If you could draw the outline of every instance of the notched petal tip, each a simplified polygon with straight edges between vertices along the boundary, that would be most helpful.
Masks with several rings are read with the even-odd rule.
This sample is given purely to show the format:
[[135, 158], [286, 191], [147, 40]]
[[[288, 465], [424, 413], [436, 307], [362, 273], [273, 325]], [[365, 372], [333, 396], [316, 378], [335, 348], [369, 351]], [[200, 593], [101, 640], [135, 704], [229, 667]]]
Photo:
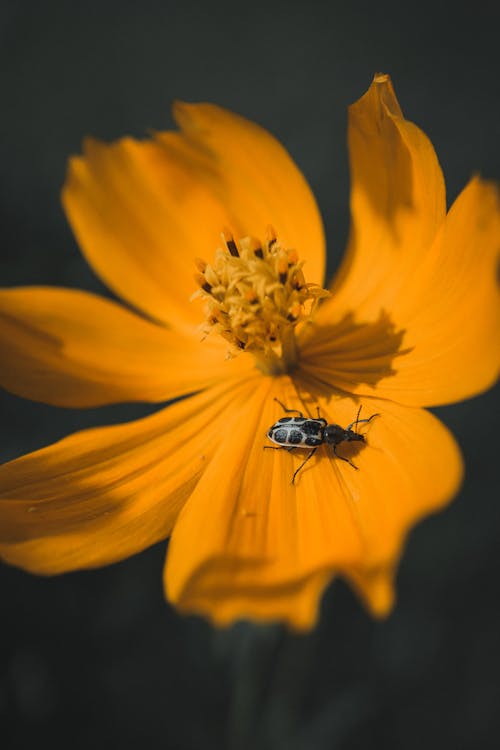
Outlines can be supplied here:
[[390, 75], [386, 73], [380, 72], [378, 72], [374, 74], [373, 83], [383, 83], [390, 82], [391, 80]]
[[479, 172], [475, 172], [471, 177], [466, 189], [477, 191], [479, 198], [479, 205], [485, 214], [495, 215], [500, 216], [500, 185], [493, 180], [487, 178], [483, 178]]
[[176, 99], [172, 102], [171, 109], [172, 115], [175, 122], [181, 127], [182, 127], [184, 123], [189, 117], [190, 111], [194, 105], [191, 103]]
[[333, 283], [336, 310], [356, 310], [359, 316], [365, 315], [367, 319], [376, 319], [381, 309], [393, 310], [394, 300], [406, 279], [410, 279], [434, 240], [446, 216], [445, 186], [441, 169], [432, 145], [426, 135], [414, 124], [404, 118], [388, 74], [377, 73], [366, 93], [349, 108], [348, 140], [350, 156], [352, 221], [349, 245], [340, 270]]
[[[225, 111], [224, 109], [214, 104], [203, 102], [187, 102], [179, 100], [175, 100], [172, 104], [172, 115], [176, 123], [184, 132], [188, 133], [194, 131], [199, 134], [207, 134], [211, 131], [211, 126], [217, 115], [220, 117], [224, 115]], [[232, 116], [237, 117], [237, 115]]]
[[348, 576], [353, 586], [374, 618], [383, 619], [389, 616], [394, 608], [396, 596], [395, 591], [395, 573], [394, 569], [381, 568], [370, 571], [370, 570], [357, 573], [351, 572]]
[[375, 119], [381, 121], [386, 117], [403, 119], [404, 117], [395, 92], [390, 75], [383, 73], [376, 73], [369, 88], [361, 98], [352, 104], [349, 108], [351, 114], [355, 114], [359, 110], [364, 110], [366, 107], [371, 113], [376, 115]]

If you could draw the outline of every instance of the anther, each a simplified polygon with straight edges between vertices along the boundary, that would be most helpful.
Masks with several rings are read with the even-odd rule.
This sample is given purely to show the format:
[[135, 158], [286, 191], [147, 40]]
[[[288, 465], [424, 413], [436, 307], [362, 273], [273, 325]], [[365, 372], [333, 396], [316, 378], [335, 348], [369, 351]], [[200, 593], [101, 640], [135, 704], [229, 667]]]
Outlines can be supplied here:
[[297, 269], [296, 273], [294, 275], [293, 286], [298, 290], [303, 289], [301, 288], [305, 286], [305, 280], [304, 275], [301, 269]]
[[205, 277], [201, 274], [195, 274], [194, 278], [197, 283], [205, 292], [210, 293], [211, 293], [212, 289], [212, 286], [206, 281]]
[[254, 257], [264, 259], [264, 253], [262, 249], [262, 245], [256, 237], [248, 237], [247, 240], [249, 250], [256, 256]]
[[266, 232], [268, 248], [271, 249], [271, 248], [277, 241], [277, 237], [276, 232], [273, 226], [268, 224]]
[[249, 237], [249, 247], [256, 257], [263, 259], [264, 255], [262, 247], [260, 242], [254, 237]]
[[195, 259], [195, 264], [201, 273], [204, 273], [207, 267], [207, 263], [201, 258], [197, 257]]
[[301, 308], [300, 304], [296, 303], [290, 308], [290, 309], [287, 316], [287, 320], [291, 322], [295, 322], [300, 316], [301, 312]]
[[222, 237], [230, 253], [234, 257], [239, 257], [239, 252], [235, 241], [232, 234], [229, 230], [225, 229], [222, 234]]
[[268, 374], [281, 374], [289, 371], [296, 365], [298, 353], [295, 343], [295, 330], [310, 318], [316, 304], [327, 292], [314, 284], [306, 284], [296, 250], [287, 249], [280, 244], [273, 226], [269, 226], [264, 240], [251, 235], [235, 240], [231, 231], [224, 228], [221, 242], [215, 253], [214, 261], [208, 264], [201, 258], [196, 258], [196, 281], [199, 291], [194, 293], [193, 298], [205, 298], [205, 326], [203, 333], [215, 332], [229, 342], [231, 348], [228, 356], [233, 356], [239, 351], [251, 352], [255, 357], [257, 366]]
[[281, 251], [279, 257], [277, 271], [278, 269], [279, 279], [280, 283], [284, 285], [286, 283], [288, 276], [288, 258], [285, 252]]
[[244, 295], [245, 299], [252, 304], [256, 304], [258, 302], [258, 298], [256, 293], [254, 289], [250, 288], [248, 289], [247, 289]]

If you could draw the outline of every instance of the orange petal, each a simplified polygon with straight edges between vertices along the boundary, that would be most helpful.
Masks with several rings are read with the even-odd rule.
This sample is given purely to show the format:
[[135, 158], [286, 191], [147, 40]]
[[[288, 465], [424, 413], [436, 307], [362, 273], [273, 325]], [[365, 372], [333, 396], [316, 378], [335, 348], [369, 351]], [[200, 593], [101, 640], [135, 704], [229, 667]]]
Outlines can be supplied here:
[[[334, 280], [332, 305], [338, 318], [347, 311], [355, 311], [361, 321], [378, 318], [382, 307], [390, 310], [388, 302], [404, 280], [418, 267], [423, 253], [427, 250], [445, 216], [445, 189], [442, 173], [432, 145], [424, 133], [412, 123], [404, 119], [388, 75], [378, 74], [364, 97], [350, 107], [348, 132], [351, 173], [351, 231], [348, 249], [339, 273]], [[328, 302], [323, 311], [328, 316]]]
[[[461, 459], [453, 438], [431, 414], [382, 401], [367, 400], [363, 411], [369, 415], [377, 411], [382, 415], [367, 426], [368, 442], [353, 459], [359, 467], [358, 472], [322, 447], [291, 485], [293, 473], [305, 456], [281, 451], [262, 451], [266, 430], [283, 412], [271, 398], [274, 393], [290, 407], [304, 409], [287, 378], [273, 380], [270, 393], [264, 384], [239, 411], [237, 431], [229, 425], [230, 436], [220, 446], [209, 469], [179, 516], [171, 541], [165, 577], [167, 595], [181, 610], [202, 613], [221, 624], [244, 617], [268, 620], [281, 619], [300, 630], [314, 625], [319, 597], [328, 580], [337, 572], [350, 579], [376, 614], [385, 614], [392, 602], [392, 576], [407, 531], [418, 519], [444, 505], [458, 489], [462, 470]], [[357, 404], [351, 399], [339, 399], [327, 405], [324, 398], [318, 398], [323, 416], [344, 426], [355, 419]], [[211, 497], [209, 514], [204, 498]], [[349, 447], [342, 446], [344, 455], [349, 455]]]
[[325, 258], [324, 236], [321, 219], [314, 197], [305, 179], [283, 146], [267, 131], [254, 123], [215, 105], [207, 104], [189, 104], [177, 102], [174, 108], [174, 116], [183, 130], [182, 134], [160, 134], [159, 139], [170, 156], [184, 161], [186, 171], [194, 171], [227, 210], [233, 231], [239, 236], [253, 236], [262, 237], [269, 223], [276, 229], [280, 242], [286, 247], [296, 249], [307, 262], [305, 272], [309, 282], [323, 283]]
[[199, 311], [187, 301], [196, 286], [192, 280], [195, 256], [211, 259], [220, 242], [220, 231], [229, 224], [238, 235], [262, 236], [269, 222], [276, 226], [284, 243], [299, 250], [308, 261], [307, 272], [309, 281], [322, 281], [324, 265], [324, 241], [321, 220], [312, 194], [305, 180], [283, 147], [266, 131], [241, 117], [215, 106], [178, 104], [175, 113], [186, 133], [159, 133], [156, 142], [139, 142], [129, 138], [107, 145], [91, 139], [86, 142], [84, 156], [72, 158], [62, 197], [67, 216], [84, 253], [96, 272], [115, 292], [152, 317], [177, 327], [199, 322]]
[[[213, 561], [201, 573], [201, 577], [195, 576], [183, 592], [180, 601], [175, 601], [177, 608], [188, 614], [194, 613], [203, 616], [219, 627], [228, 626], [237, 621], [244, 619], [265, 623], [276, 621], [284, 623], [296, 632], [306, 632], [312, 629], [318, 621], [321, 598], [324, 590], [333, 577], [330, 570], [319, 570], [303, 578], [279, 584], [264, 581], [265, 575], [256, 563], [242, 562], [233, 559], [228, 561], [218, 559]], [[165, 587], [168, 599], [170, 588], [169, 551], [164, 573]]]
[[347, 572], [346, 574], [351, 584], [360, 596], [375, 617], [382, 618], [388, 615], [392, 610], [395, 600], [395, 583], [396, 561], [388, 566], [373, 567], [366, 570], [360, 569], [353, 569]]
[[[375, 395], [416, 406], [448, 403], [472, 396], [488, 388], [496, 381], [500, 368], [500, 297], [496, 271], [500, 254], [500, 209], [496, 187], [475, 177], [454, 203], [435, 240], [411, 274], [400, 280], [397, 292], [389, 285], [386, 291], [380, 290], [381, 311], [378, 320], [365, 320], [357, 311], [336, 324], [318, 326], [302, 344], [303, 371], [331, 385], [352, 392]], [[331, 304], [330, 315], [335, 312]]]
[[84, 407], [123, 401], [156, 401], [167, 400], [200, 389], [218, 381], [221, 376], [250, 369], [251, 363], [243, 358], [225, 361], [225, 344], [214, 339], [201, 343], [198, 337], [181, 335], [154, 324], [130, 312], [116, 303], [83, 291], [67, 289], [30, 287], [0, 291], [0, 356], [2, 361], [0, 384], [18, 395], [60, 406]]
[[254, 386], [234, 380], [173, 405], [149, 417], [123, 425], [86, 430], [70, 436], [55, 444], [0, 467], [0, 558], [34, 573], [50, 574], [107, 564], [125, 558], [166, 537], [170, 532], [180, 509], [201, 478], [225, 430], [227, 412]]
[[153, 318], [177, 326], [200, 322], [199, 310], [188, 302], [196, 286], [193, 278], [195, 256], [210, 256], [220, 242], [220, 231], [228, 220], [227, 214], [207, 191], [195, 171], [182, 168], [173, 160], [167, 159], [163, 148], [156, 143], [125, 138], [110, 145], [91, 140], [85, 142], [84, 156], [71, 159], [62, 197], [67, 216], [86, 258], [105, 283], [119, 295]]
[[497, 276], [500, 257], [500, 203], [496, 185], [474, 178], [454, 203], [433, 246], [394, 304], [394, 316], [399, 328], [406, 331], [401, 347], [407, 351], [395, 360], [396, 375], [381, 382], [378, 390], [385, 396], [416, 405], [436, 405], [464, 399], [485, 390], [495, 383], [500, 371], [500, 290]]

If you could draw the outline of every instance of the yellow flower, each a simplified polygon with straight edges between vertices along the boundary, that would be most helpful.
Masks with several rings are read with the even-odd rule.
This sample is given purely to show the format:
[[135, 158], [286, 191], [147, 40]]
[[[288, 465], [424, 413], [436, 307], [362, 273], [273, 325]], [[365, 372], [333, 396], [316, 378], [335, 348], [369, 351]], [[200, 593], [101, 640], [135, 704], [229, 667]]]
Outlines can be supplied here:
[[[1, 383], [15, 394], [61, 406], [86, 407], [124, 401], [163, 401], [189, 396], [145, 418], [127, 424], [82, 431], [0, 468], [0, 556], [7, 562], [43, 575], [113, 563], [171, 535], [165, 574], [166, 595], [181, 611], [201, 613], [220, 625], [242, 617], [285, 621], [300, 630], [315, 624], [321, 592], [335, 574], [348, 579], [375, 615], [385, 615], [392, 607], [394, 575], [407, 531], [417, 520], [447, 504], [459, 487], [463, 467], [456, 443], [444, 426], [422, 407], [453, 402], [483, 391], [496, 380], [499, 364], [500, 310], [495, 274], [500, 242], [500, 217], [495, 187], [474, 177], [446, 214], [444, 180], [433, 149], [425, 135], [402, 115], [388, 75], [377, 75], [367, 93], [350, 110], [349, 130], [352, 185], [352, 230], [347, 254], [327, 296], [322, 288], [325, 256], [322, 222], [308, 185], [284, 149], [263, 129], [216, 106], [177, 104], [174, 113], [181, 129], [140, 142], [127, 138], [110, 145], [87, 140], [84, 156], [72, 159], [62, 198], [68, 217], [88, 261], [110, 288], [137, 311], [83, 291], [46, 288], [19, 288], [0, 292]], [[268, 428], [284, 414], [278, 400], [287, 407], [347, 427], [362, 406], [361, 418], [381, 415], [356, 427], [367, 440], [337, 447], [343, 462], [323, 445], [291, 482], [308, 451], [264, 450]]]

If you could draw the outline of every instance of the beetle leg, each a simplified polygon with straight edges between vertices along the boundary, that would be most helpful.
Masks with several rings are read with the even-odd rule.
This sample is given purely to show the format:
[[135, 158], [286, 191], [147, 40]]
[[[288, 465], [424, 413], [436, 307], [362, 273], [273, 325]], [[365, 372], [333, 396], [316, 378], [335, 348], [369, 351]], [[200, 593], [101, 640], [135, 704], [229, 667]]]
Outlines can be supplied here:
[[287, 450], [289, 452], [295, 451], [298, 446], [266, 446], [268, 445], [262, 447], [265, 449], [283, 450]]
[[303, 413], [299, 410], [295, 409], [288, 409], [280, 400], [275, 397], [274, 399], [282, 408], [286, 413], [290, 413], [293, 412], [297, 413], [300, 417], [300, 418], [304, 418], [304, 417]]
[[354, 468], [354, 469], [359, 470], [357, 466], [348, 458], [339, 455], [336, 450], [336, 446], [334, 444], [333, 449], [333, 451], [336, 457], [346, 462]]
[[309, 454], [301, 464], [296, 470], [293, 475], [291, 483], [295, 485], [295, 479], [297, 475], [307, 462], [314, 454], [317, 450], [317, 446], [315, 448], [311, 450]]

